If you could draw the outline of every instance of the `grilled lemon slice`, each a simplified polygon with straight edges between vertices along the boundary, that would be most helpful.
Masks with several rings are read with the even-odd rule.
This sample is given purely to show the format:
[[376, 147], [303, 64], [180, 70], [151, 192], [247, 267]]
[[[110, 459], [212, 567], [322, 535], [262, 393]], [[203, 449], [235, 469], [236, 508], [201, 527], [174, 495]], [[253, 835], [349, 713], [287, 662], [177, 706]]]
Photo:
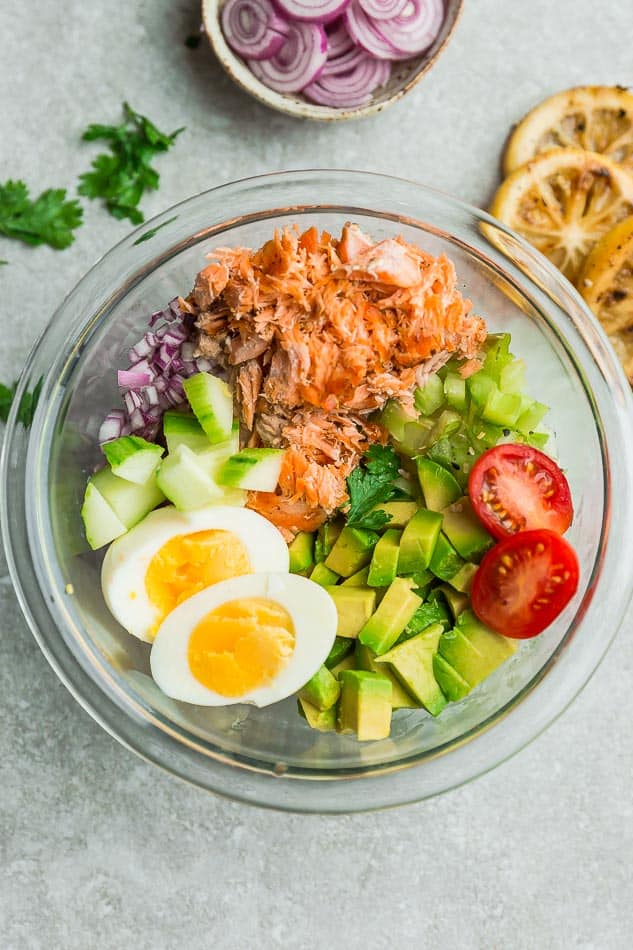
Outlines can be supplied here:
[[621, 220], [633, 213], [633, 174], [602, 155], [578, 149], [555, 149], [541, 155], [514, 171], [500, 186], [491, 205], [491, 213], [523, 236], [546, 256], [573, 282], [577, 277], [587, 255], [603, 234]]
[[604, 235], [589, 255], [577, 283], [578, 289], [605, 329], [623, 365], [629, 379], [633, 384], [633, 216], [622, 221]]
[[579, 147], [604, 155], [633, 170], [633, 94], [624, 88], [616, 86], [583, 86], [561, 92], [545, 100], [528, 113], [515, 128], [508, 141], [503, 160], [503, 172], [507, 175], [537, 155], [556, 147]]

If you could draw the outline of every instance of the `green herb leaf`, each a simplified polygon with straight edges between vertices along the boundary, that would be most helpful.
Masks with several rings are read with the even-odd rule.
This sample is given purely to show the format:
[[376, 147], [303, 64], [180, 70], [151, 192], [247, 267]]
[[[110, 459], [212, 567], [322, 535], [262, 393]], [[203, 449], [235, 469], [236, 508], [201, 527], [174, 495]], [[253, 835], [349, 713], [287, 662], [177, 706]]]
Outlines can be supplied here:
[[107, 141], [111, 152], [98, 155], [92, 162], [92, 171], [80, 175], [79, 193], [91, 199], [103, 198], [110, 214], [118, 219], [128, 218], [133, 224], [139, 224], [145, 219], [138, 206], [146, 190], [156, 190], [159, 185], [159, 173], [150, 165], [156, 155], [169, 149], [183, 129], [178, 129], [170, 134], [163, 133], [147, 118], [123, 103], [124, 121], [119, 127], [92, 123], [84, 132], [82, 137], [84, 141]]
[[65, 189], [47, 189], [35, 200], [30, 199], [27, 185], [22, 181], [9, 180], [0, 186], [0, 234], [22, 241], [33, 246], [47, 244], [56, 249], [62, 249], [70, 245], [74, 239], [73, 230], [80, 226], [82, 222], [83, 211], [77, 199], [67, 199]]
[[3, 422], [7, 421], [17, 386], [17, 382], [14, 382], [11, 388], [1, 383], [0, 384], [0, 418]]
[[[18, 421], [28, 428], [31, 424], [36, 410], [43, 382], [43, 377], [40, 377], [32, 392], [25, 391], [20, 401], [17, 416]], [[0, 420], [6, 422], [17, 390], [18, 382], [16, 381], [9, 387], [0, 383]]]
[[133, 242], [133, 246], [137, 245], [153, 238], [158, 231], [169, 224], [176, 220], [178, 216], [176, 215], [161, 224], [150, 229], [144, 233]]
[[347, 478], [347, 484], [350, 501], [347, 516], [347, 524], [369, 530], [381, 530], [390, 522], [391, 516], [376, 507], [394, 497], [396, 490], [393, 483], [399, 473], [399, 457], [391, 446], [371, 445], [364, 460]]

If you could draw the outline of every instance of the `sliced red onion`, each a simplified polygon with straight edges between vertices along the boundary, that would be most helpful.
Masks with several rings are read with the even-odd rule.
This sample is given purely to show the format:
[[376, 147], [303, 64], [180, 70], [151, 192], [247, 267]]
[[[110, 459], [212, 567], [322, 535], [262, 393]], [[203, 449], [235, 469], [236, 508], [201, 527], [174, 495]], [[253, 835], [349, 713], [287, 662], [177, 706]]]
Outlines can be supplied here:
[[309, 21], [324, 24], [332, 21], [342, 14], [349, 4], [351, 0], [276, 0], [277, 5], [282, 12], [294, 20], [301, 21]]
[[390, 19], [400, 15], [406, 7], [409, 0], [359, 0], [359, 4], [365, 13], [374, 20], [381, 20]]
[[273, 90], [282, 93], [300, 92], [303, 88], [315, 80], [322, 70], [327, 58], [327, 39], [324, 29], [320, 24], [298, 22], [290, 24], [288, 36], [282, 48], [276, 56], [268, 60], [261, 62], [249, 59], [248, 64], [256, 78]]
[[327, 76], [349, 72], [354, 69], [366, 59], [370, 55], [365, 51], [358, 47], [352, 47], [351, 49], [336, 58], [329, 57], [319, 77], [319, 81], [323, 79]]
[[397, 58], [400, 52], [377, 29], [378, 24], [368, 17], [360, 5], [359, 0], [352, 0], [344, 15], [346, 27], [353, 41], [367, 52], [378, 59], [389, 60]]
[[221, 26], [228, 44], [239, 55], [245, 58], [256, 60], [265, 60], [275, 55], [283, 46], [288, 30], [288, 25], [284, 19], [277, 14], [270, 0], [227, 0], [221, 11]]
[[380, 35], [389, 43], [393, 45], [401, 56], [413, 56], [425, 51], [435, 40], [440, 30], [444, 17], [444, 7], [443, 0], [408, 0], [403, 12], [391, 19], [376, 22], [376, 28]]
[[328, 75], [322, 74], [317, 81], [304, 89], [303, 94], [310, 100], [319, 104], [339, 108], [354, 108], [365, 104], [370, 101], [374, 90], [387, 82], [391, 71], [391, 64], [384, 60], [378, 60], [364, 52], [361, 59], [347, 72], [333, 73]]
[[326, 32], [328, 47], [328, 59], [338, 57], [350, 50], [354, 48], [355, 45], [346, 28], [344, 19], [341, 19], [330, 25]]

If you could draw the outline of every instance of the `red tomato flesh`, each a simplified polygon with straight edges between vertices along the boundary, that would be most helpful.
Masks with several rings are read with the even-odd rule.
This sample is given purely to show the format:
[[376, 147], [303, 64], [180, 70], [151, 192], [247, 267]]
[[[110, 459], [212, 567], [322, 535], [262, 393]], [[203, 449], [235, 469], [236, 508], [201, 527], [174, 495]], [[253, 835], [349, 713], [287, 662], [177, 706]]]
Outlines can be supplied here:
[[484, 525], [494, 537], [501, 539], [520, 531], [544, 528], [562, 535], [569, 527], [574, 516], [570, 489], [565, 475], [552, 459], [535, 448], [521, 444], [503, 444], [492, 448], [483, 454], [474, 465], [469, 478], [469, 495], [475, 511]]
[[548, 627], [562, 611], [577, 590], [579, 577], [579, 564], [574, 550], [564, 538], [552, 531], [540, 529], [519, 532], [501, 541], [486, 553], [475, 576], [472, 589], [472, 609], [482, 622], [504, 636], [517, 639], [524, 639], [534, 637]]

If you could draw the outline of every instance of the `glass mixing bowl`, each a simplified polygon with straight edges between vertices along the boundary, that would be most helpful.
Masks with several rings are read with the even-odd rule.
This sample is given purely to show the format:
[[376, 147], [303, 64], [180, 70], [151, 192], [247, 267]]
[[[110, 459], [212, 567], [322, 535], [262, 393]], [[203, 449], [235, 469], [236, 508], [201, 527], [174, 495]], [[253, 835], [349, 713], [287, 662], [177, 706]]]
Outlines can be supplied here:
[[[203, 787], [244, 802], [297, 811], [350, 812], [416, 801], [454, 787], [500, 763], [541, 732], [567, 705], [589, 679], [617, 631], [631, 596], [633, 561], [621, 555], [629, 548], [633, 509], [632, 399], [626, 380], [606, 339], [576, 292], [544, 258], [490, 217], [453, 199], [410, 182], [354, 172], [306, 171], [280, 174], [230, 184], [185, 201], [122, 241], [86, 275], [58, 310], [29, 358], [17, 396], [41, 382], [41, 397], [30, 432], [17, 421], [15, 407], [8, 424], [3, 455], [3, 532], [13, 580], [25, 614], [47, 659], [80, 703], [119, 741], [165, 769]], [[125, 365], [127, 348], [143, 334], [149, 313], [189, 290], [208, 250], [219, 245], [259, 245], [281, 224], [315, 225], [335, 233], [351, 218], [377, 238], [398, 234], [434, 253], [446, 252], [456, 264], [460, 285], [493, 330], [510, 330], [515, 352], [527, 359], [529, 392], [551, 406], [550, 425], [555, 430], [557, 451], [571, 483], [576, 514], [569, 536], [578, 553], [582, 570], [578, 596], [547, 632], [529, 643], [466, 699], [447, 708], [437, 720], [420, 711], [396, 712], [390, 739], [362, 744], [350, 737], [312, 732], [298, 715], [294, 699], [263, 709], [242, 706], [208, 709], [175, 702], [162, 695], [149, 676], [148, 646], [127, 635], [106, 611], [98, 575], [103, 552], [89, 553], [82, 535], [79, 513], [86, 479], [100, 457], [96, 435], [103, 416], [119, 402], [115, 369]]]

